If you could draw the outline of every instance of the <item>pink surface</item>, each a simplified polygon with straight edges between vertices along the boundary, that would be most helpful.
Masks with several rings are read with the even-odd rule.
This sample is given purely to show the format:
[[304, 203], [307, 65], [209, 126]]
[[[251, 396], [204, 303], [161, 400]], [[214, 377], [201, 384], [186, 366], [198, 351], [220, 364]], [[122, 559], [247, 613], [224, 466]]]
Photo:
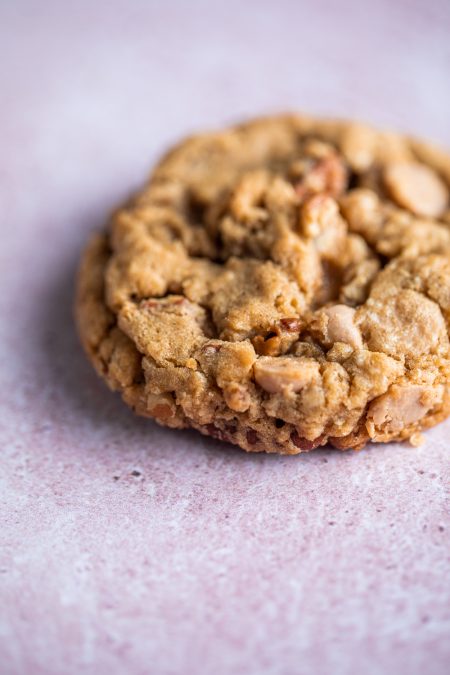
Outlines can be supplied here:
[[166, 431], [133, 416], [95, 377], [81, 353], [72, 322], [73, 277], [78, 255], [89, 233], [101, 224], [109, 208], [140, 183], [157, 155], [171, 142], [194, 129], [217, 126], [246, 115], [287, 108], [354, 116], [428, 135], [450, 146], [449, 114], [450, 6], [445, 0], [366, 3], [238, 2], [14, 2], [0, 5], [0, 115], [1, 293], [0, 297], [1, 389], [0, 670], [2, 674], [285, 674], [442, 674], [448, 671], [450, 655], [449, 507], [449, 422], [428, 433], [423, 448], [392, 445], [350, 454], [326, 451], [295, 458], [251, 456], [195, 434]]

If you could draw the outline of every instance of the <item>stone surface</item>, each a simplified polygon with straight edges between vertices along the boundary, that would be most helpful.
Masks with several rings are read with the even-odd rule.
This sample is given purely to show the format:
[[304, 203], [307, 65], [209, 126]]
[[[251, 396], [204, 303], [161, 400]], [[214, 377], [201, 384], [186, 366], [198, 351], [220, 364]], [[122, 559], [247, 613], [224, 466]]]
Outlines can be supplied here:
[[216, 127], [257, 112], [291, 108], [356, 116], [428, 136], [450, 146], [448, 69], [450, 12], [444, 0], [424, 6], [417, 0], [378, 4], [315, 2], [166, 2], [33, 3], [21, 0], [0, 4], [1, 172], [0, 419], [1, 464], [0, 595], [0, 670], [7, 675], [112, 674], [338, 674], [445, 674], [450, 657], [449, 422], [427, 433], [423, 447], [384, 446], [357, 453], [322, 451], [299, 457], [252, 456], [194, 433], [172, 432], [136, 418], [96, 378], [80, 350], [72, 319], [73, 276], [79, 253], [87, 237], [113, 205], [138, 185], [158, 154], [179, 136], [207, 126]]

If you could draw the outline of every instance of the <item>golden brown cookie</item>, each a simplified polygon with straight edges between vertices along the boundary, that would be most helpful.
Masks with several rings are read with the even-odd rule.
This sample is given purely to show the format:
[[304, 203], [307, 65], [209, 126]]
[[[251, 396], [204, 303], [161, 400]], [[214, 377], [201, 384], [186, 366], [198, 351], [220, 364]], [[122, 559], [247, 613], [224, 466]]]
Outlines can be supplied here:
[[114, 214], [105, 233], [94, 236], [82, 260], [77, 291], [76, 312], [82, 342], [97, 371], [135, 411], [169, 427], [191, 427], [249, 450], [295, 454], [329, 443], [340, 449], [363, 447], [367, 441], [417, 440], [419, 432], [450, 415], [450, 218], [449, 205], [450, 159], [445, 153], [417, 141], [354, 123], [318, 120], [300, 116], [282, 116], [253, 121], [218, 133], [200, 135], [184, 141], [161, 160], [144, 189]]

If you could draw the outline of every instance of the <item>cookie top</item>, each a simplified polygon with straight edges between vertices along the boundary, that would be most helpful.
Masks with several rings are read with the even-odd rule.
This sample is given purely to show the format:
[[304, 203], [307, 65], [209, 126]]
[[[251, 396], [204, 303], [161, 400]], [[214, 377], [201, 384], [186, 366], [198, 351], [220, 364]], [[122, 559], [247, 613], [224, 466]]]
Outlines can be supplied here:
[[330, 442], [338, 448], [362, 447], [366, 442], [410, 438], [450, 414], [450, 216], [449, 205], [450, 159], [446, 154], [423, 143], [354, 123], [318, 120], [294, 115], [255, 120], [222, 132], [197, 136], [184, 141], [161, 160], [144, 189], [114, 214], [106, 232], [93, 238], [82, 261], [77, 294], [77, 317], [83, 344], [97, 369], [134, 409], [170, 427], [192, 427], [250, 450], [295, 453]]

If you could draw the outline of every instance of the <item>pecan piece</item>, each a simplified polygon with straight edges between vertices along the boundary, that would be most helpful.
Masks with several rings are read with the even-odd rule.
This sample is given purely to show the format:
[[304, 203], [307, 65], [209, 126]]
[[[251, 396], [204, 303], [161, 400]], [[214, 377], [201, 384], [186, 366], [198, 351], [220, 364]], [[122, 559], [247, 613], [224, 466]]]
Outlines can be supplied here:
[[305, 438], [300, 436], [296, 430], [293, 430], [290, 435], [291, 440], [295, 446], [305, 451], [309, 451], [314, 449], [323, 444], [325, 437], [323, 434], [313, 440], [309, 440]]
[[312, 167], [295, 186], [297, 194], [302, 199], [315, 194], [324, 193], [331, 196], [336, 197], [345, 191], [347, 184], [347, 170], [343, 161], [336, 153], [331, 153], [326, 156], [315, 163]]
[[252, 339], [252, 343], [258, 355], [267, 356], [275, 356], [286, 352], [297, 339], [302, 329], [304, 324], [299, 318], [291, 317], [286, 317], [281, 319], [271, 327], [265, 335], [257, 335]]

